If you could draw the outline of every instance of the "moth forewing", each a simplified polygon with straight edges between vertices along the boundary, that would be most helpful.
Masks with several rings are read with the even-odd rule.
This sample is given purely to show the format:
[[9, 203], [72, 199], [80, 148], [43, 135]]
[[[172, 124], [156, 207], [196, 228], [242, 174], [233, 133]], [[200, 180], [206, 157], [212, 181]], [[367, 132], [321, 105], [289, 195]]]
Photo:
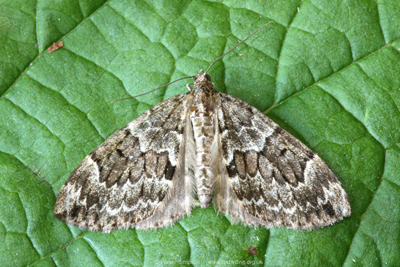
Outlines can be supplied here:
[[90, 154], [84, 160], [74, 171], [61, 189], [56, 202], [54, 212], [56, 217], [66, 222], [85, 229], [108, 232], [112, 230], [133, 227], [144, 229], [149, 228], [156, 228], [168, 225], [190, 212], [190, 204], [186, 201], [191, 199], [191, 182], [185, 174], [185, 144], [183, 135], [187, 118], [185, 95], [178, 95], [164, 101], [144, 113], [108, 139]]
[[221, 132], [221, 149], [220, 177], [218, 181], [216, 200], [216, 208], [231, 215], [234, 221], [243, 222], [248, 225], [261, 225], [269, 228], [279, 226], [296, 229], [312, 229], [329, 225], [350, 215], [350, 205], [346, 194], [337, 178], [324, 162], [314, 153], [303, 144], [258, 110], [243, 101], [232, 96], [220, 93], [221, 105], [219, 120]]

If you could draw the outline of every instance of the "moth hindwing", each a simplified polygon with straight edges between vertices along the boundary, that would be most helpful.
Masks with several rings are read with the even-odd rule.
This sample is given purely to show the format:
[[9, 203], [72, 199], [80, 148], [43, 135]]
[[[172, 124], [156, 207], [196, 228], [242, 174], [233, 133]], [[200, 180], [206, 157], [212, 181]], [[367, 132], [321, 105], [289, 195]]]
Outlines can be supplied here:
[[336, 176], [320, 158], [303, 144], [254, 107], [237, 98], [216, 91], [209, 75], [201, 72], [194, 77], [194, 87], [188, 93], [171, 97], [144, 113], [112, 136], [87, 156], [74, 171], [61, 189], [53, 212], [58, 219], [82, 228], [108, 232], [112, 230], [133, 227], [140, 229], [155, 228], [170, 225], [183, 216], [190, 215], [193, 200], [196, 193], [202, 208], [206, 208], [213, 198], [215, 208], [232, 216], [233, 220], [248, 225], [259, 225], [267, 227], [286, 227], [296, 229], [312, 229], [332, 224], [350, 215], [350, 206], [347, 195]]

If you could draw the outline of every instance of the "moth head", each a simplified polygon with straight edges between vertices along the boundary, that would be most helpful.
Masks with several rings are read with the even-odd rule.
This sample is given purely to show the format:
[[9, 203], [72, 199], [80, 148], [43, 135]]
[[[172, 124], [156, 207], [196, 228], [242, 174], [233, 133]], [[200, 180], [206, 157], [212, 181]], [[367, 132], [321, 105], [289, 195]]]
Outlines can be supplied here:
[[200, 70], [199, 74], [194, 76], [193, 81], [195, 82], [193, 83], [205, 82], [209, 82], [211, 81], [211, 77], [207, 74], [202, 71], [204, 70]]

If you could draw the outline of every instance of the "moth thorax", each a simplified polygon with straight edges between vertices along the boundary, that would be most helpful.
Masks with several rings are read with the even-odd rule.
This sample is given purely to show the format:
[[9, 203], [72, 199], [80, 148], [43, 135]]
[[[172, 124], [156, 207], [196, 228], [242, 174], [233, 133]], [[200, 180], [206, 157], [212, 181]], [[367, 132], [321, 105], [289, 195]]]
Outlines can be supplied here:
[[197, 117], [198, 116], [211, 116], [214, 114], [215, 108], [215, 93], [211, 90], [215, 90], [212, 88], [210, 88], [206, 86], [201, 85], [199, 86], [195, 86], [193, 90], [193, 101], [192, 106], [190, 110], [193, 116]]

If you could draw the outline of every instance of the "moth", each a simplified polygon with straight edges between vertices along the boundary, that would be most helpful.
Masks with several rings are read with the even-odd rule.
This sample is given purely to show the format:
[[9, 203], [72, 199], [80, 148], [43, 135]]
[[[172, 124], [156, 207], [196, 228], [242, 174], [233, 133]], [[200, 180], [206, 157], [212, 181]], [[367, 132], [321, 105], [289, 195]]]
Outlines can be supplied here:
[[190, 214], [196, 194], [202, 208], [207, 208], [212, 200], [215, 210], [231, 215], [233, 222], [240, 222], [248, 226], [283, 227], [295, 229], [313, 229], [333, 224], [351, 214], [348, 197], [336, 176], [318, 155], [254, 107], [231, 95], [217, 92], [207, 72], [211, 65], [205, 72], [201, 71], [193, 77], [194, 84], [193, 88], [188, 85], [188, 92], [165, 100], [144, 113], [113, 135], [86, 157], [73, 172], [59, 192], [54, 209], [54, 215], [59, 219], [80, 228], [105, 232], [133, 227], [139, 229], [155, 229], [169, 225]]

